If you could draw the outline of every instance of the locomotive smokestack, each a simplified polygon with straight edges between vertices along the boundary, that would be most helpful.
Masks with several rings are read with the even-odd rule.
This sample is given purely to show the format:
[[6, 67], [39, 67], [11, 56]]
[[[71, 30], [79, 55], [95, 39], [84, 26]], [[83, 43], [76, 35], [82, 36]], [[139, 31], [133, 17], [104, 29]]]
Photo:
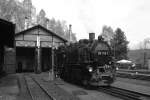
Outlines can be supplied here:
[[72, 25], [70, 23], [69, 28], [69, 42], [73, 41], [71, 39], [72, 29]]
[[46, 28], [49, 29], [49, 19], [46, 19]]
[[89, 39], [90, 41], [94, 41], [95, 39], [95, 33], [89, 33]]

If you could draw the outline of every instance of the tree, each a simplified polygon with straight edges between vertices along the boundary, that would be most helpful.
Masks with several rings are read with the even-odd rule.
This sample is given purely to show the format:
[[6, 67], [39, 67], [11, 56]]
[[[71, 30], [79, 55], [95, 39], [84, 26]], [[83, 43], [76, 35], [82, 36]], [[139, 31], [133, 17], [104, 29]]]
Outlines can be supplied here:
[[114, 51], [114, 55], [117, 60], [126, 59], [127, 59], [128, 45], [129, 42], [128, 42], [126, 37], [123, 31], [119, 28], [117, 28], [115, 32], [115, 34], [112, 40], [111, 41], [111, 46]]
[[55, 32], [55, 28], [56, 22], [55, 18], [53, 18], [49, 20], [49, 25], [50, 23], [49, 28], [50, 30], [54, 32]]
[[72, 42], [76, 42], [78, 40], [76, 39], [76, 35], [77, 34], [73, 33], [71, 34]]
[[61, 23], [62, 22], [58, 20], [56, 23], [55, 28], [56, 33], [60, 35], [60, 36], [64, 36], [65, 33], [64, 32], [63, 27]]
[[26, 25], [27, 23], [27, 27], [25, 24], [25, 28], [24, 26], [25, 30], [27, 28], [33, 27], [32, 26], [36, 25], [37, 21], [36, 20], [36, 8], [32, 5], [32, 1], [30, 0], [24, 0], [21, 4], [24, 10], [25, 10], [25, 14], [23, 14], [26, 20], [25, 19], [25, 23]]
[[66, 23], [67, 22], [63, 20], [62, 22], [61, 20], [61, 24], [63, 28], [64, 35], [65, 39], [69, 40], [69, 29]]
[[[69, 37], [70, 39], [69, 34], [69, 29], [66, 24], [66, 21], [62, 20], [63, 21], [57, 20], [54, 18], [51, 19], [49, 19], [49, 25], [48, 25], [50, 30], [54, 32], [60, 36], [64, 37], [65, 39], [69, 41]], [[76, 37], [75, 33], [72, 33], [71, 36], [72, 42], [76, 42]]]
[[[5, 19], [5, 20], [13, 22], [15, 25], [16, 23], [16, 33], [31, 27], [37, 24], [39, 24], [48, 29], [54, 32], [60, 36], [66, 39], [70, 39], [68, 37], [68, 28], [65, 21], [56, 20], [55, 18], [50, 19], [46, 17], [46, 13], [43, 9], [38, 13], [40, 14], [36, 15], [36, 9], [32, 4], [32, 0], [23, 0], [23, 2], [19, 2], [18, 0], [0, 0], [0, 18]], [[72, 36], [74, 40], [76, 38], [74, 34]]]
[[12, 22], [16, 24], [16, 30], [18, 31], [23, 28], [22, 21], [24, 20], [20, 19], [24, 13], [24, 10], [23, 9], [17, 1], [13, 0], [2, 0], [0, 4], [1, 8], [0, 7], [1, 10], [0, 15], [2, 15], [1, 18], [6, 20], [9, 21], [14, 21]]
[[37, 23], [41, 25], [46, 28], [47, 26], [46, 19], [48, 18], [45, 17], [46, 15], [45, 11], [42, 9], [41, 10], [37, 16]]
[[[31, 11], [29, 11], [30, 8], [32, 10], [34, 7], [33, 8], [31, 0], [25, 0], [22, 2], [20, 2], [16, 0], [0, 0], [0, 18], [5, 19], [5, 20], [13, 22], [15, 25], [16, 23], [16, 33], [20, 31], [24, 30], [25, 26], [25, 18], [28, 17], [28, 19], [30, 14], [31, 16]], [[28, 6], [27, 2], [28, 2], [32, 5], [28, 7], [26, 6]], [[31, 19], [30, 17], [30, 21], [31, 23]]]

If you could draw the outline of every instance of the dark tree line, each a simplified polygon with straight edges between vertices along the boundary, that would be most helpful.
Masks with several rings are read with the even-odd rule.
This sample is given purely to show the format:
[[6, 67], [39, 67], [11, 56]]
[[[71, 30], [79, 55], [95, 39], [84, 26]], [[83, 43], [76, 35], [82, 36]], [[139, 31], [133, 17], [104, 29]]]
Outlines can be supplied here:
[[101, 35], [103, 36], [104, 40], [108, 42], [111, 46], [113, 55], [114, 56], [116, 60], [127, 59], [128, 59], [127, 54], [128, 56], [128, 45], [129, 41], [128, 41], [124, 32], [119, 28], [117, 28], [114, 32], [113, 29], [109, 26], [105, 26], [107, 25], [103, 26], [102, 30], [102, 34]]

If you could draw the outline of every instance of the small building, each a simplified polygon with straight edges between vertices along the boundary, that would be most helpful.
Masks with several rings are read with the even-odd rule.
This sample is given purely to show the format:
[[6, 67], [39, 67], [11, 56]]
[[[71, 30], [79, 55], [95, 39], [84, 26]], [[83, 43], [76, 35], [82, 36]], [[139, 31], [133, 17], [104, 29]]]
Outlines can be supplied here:
[[122, 69], [134, 69], [131, 67], [135, 67], [133, 65], [134, 63], [132, 61], [123, 59], [121, 60], [120, 60], [116, 62], [117, 68]]
[[52, 48], [56, 48], [61, 45], [63, 45], [68, 41], [55, 33], [45, 28], [40, 25], [36, 25], [38, 26], [35, 26], [23, 31], [16, 34], [15, 35], [15, 43], [16, 49], [15, 47], [16, 53], [16, 72], [26, 72], [47, 71], [51, 68], [52, 62]]

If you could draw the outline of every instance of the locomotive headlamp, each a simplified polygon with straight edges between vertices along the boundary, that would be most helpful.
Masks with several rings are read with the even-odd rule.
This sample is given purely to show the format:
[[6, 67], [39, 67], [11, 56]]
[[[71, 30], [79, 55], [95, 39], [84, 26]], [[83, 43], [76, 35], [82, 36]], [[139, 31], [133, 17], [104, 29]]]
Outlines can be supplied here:
[[93, 70], [92, 66], [91, 68], [90, 66], [88, 70], [90, 71], [88, 72], [90, 72], [94, 71]]

